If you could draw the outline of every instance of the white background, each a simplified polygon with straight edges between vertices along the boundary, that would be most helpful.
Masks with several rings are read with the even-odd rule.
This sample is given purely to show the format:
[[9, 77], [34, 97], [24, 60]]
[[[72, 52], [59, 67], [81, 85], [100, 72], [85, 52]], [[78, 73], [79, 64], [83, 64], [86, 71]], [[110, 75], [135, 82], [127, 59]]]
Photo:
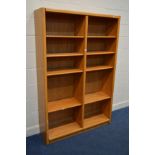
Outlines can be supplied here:
[[[26, 10], [24, 1], [19, 0], [15, 0], [13, 1], [1, 1], [0, 17], [1, 21], [0, 30], [0, 39], [1, 43], [0, 48], [0, 69], [1, 73], [0, 80], [0, 106], [1, 104], [0, 113], [0, 121], [1, 125], [0, 132], [1, 145], [0, 154], [11, 155], [11, 154], [22, 155], [26, 154], [25, 144], [26, 140], [26, 77], [25, 73], [26, 63], [26, 44], [25, 33], [26, 27], [25, 12]], [[155, 101], [154, 93], [155, 83], [155, 75], [154, 71], [155, 61], [155, 48], [154, 44], [155, 24], [154, 16], [155, 12], [153, 1], [151, 0], [146, 1], [130, 0], [130, 90], [130, 127], [130, 155], [154, 155], [155, 153], [154, 145], [155, 135], [155, 125], [154, 121]]]
[[27, 25], [26, 38], [27, 43], [26, 46], [26, 74], [27, 72], [26, 81], [26, 89], [27, 93], [26, 97], [27, 101], [26, 100], [27, 126], [27, 136], [32, 135], [39, 132], [38, 113], [37, 89], [36, 58], [35, 38], [34, 19], [34, 10], [43, 7], [58, 9], [72, 10], [88, 12], [95, 13], [99, 13], [116, 15], [120, 15], [121, 17], [120, 33], [118, 51], [118, 58], [115, 87], [114, 100], [114, 109], [122, 108], [123, 107], [128, 106], [129, 100], [129, 84], [128, 80], [129, 74], [128, 62], [129, 46], [129, 31], [128, 26], [129, 22], [128, 11], [128, 0], [109, 0], [107, 1], [99, 0], [46, 0], [27, 0], [26, 27]]

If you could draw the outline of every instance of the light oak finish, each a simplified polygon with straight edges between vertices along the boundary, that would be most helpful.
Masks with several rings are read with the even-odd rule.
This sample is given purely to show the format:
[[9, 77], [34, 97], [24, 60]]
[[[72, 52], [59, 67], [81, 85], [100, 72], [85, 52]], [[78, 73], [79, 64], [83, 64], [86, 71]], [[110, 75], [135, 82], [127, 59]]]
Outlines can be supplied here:
[[87, 94], [86, 93], [85, 100], [85, 104], [87, 104], [95, 102], [104, 100], [112, 98], [110, 96], [105, 93], [101, 91], [98, 91], [98, 92]]
[[102, 39], [107, 38], [116, 38], [116, 36], [88, 36], [88, 38], [102, 38], [100, 39], [104, 38]]
[[104, 123], [109, 122], [109, 118], [105, 115], [103, 114], [99, 114], [101, 115], [98, 115], [88, 118], [87, 117], [84, 121], [85, 128], [90, 128], [90, 127], [98, 125]]
[[85, 38], [82, 36], [60, 36], [50, 35], [46, 35], [47, 38]]
[[47, 54], [47, 58], [54, 57], [66, 57], [79, 56], [83, 56], [83, 54], [81, 53], [55, 53], [53, 54]]
[[77, 100], [78, 99], [71, 97], [73, 98], [62, 99], [57, 101], [49, 102], [48, 105], [48, 111], [49, 113], [52, 112], [60, 110], [64, 110], [65, 109], [74, 107], [82, 105], [81, 104], [81, 102]]
[[53, 71], [49, 71], [47, 72], [47, 76], [60, 75], [67, 74], [76, 73], [80, 73], [83, 71], [80, 69], [62, 69], [64, 70]]
[[35, 18], [35, 24], [36, 42], [36, 47], [37, 53], [36, 51], [37, 69], [37, 74], [38, 92], [38, 105], [40, 113], [39, 118], [40, 128], [40, 132], [44, 134], [44, 140], [47, 145], [49, 143], [48, 136], [48, 132], [47, 134], [48, 128], [48, 121], [47, 104], [48, 100], [47, 93], [47, 85], [46, 68], [47, 67], [46, 60], [46, 38], [45, 40], [46, 34], [46, 30], [45, 26], [46, 26], [45, 14], [45, 10], [46, 9], [43, 8], [39, 9], [34, 12]]
[[114, 67], [110, 66], [96, 66], [94, 67], [87, 67], [86, 71], [88, 72], [93, 71], [103, 70], [112, 69]]
[[78, 12], [62, 10], [58, 10], [43, 8], [41, 8], [35, 11], [36, 44], [37, 54], [37, 65], [38, 87], [39, 117], [41, 130], [44, 134], [45, 143], [47, 144], [63, 138], [86, 130], [102, 124], [111, 122], [112, 105], [114, 85], [117, 53], [119, 33], [120, 17], [118, 16], [100, 14], [96, 14], [84, 12]]
[[78, 123], [74, 122], [75, 123], [69, 123], [69, 124], [58, 127], [55, 128], [48, 131], [49, 135], [49, 139], [50, 141], [54, 139], [60, 138], [61, 137], [66, 136], [75, 132], [77, 132], [81, 130], [81, 129]]
[[88, 16], [99, 17], [110, 18], [115, 19], [119, 19], [120, 17], [121, 16], [112, 15], [104, 14], [100, 14], [87, 12], [83, 12], [79, 11], [81, 12], [76, 11], [62, 10], [54, 9], [46, 8], [46, 12], [53, 13], [61, 13], [70, 14], [83, 15]]
[[103, 55], [110, 54], [114, 54], [116, 52], [104, 51], [93, 51], [89, 52], [88, 50], [87, 55]]

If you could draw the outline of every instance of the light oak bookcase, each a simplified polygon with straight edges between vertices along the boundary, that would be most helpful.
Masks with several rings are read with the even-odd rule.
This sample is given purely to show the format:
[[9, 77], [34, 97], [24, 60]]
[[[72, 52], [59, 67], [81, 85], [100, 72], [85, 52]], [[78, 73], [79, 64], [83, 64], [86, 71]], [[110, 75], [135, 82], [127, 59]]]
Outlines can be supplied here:
[[110, 123], [111, 119], [114, 84], [115, 72], [116, 66], [117, 50], [119, 34], [120, 16], [86, 13], [60, 10], [56, 10], [44, 8], [40, 8], [35, 11], [36, 48], [37, 52], [37, 66], [38, 88], [38, 96], [40, 119], [40, 130], [44, 135], [46, 144], [62, 138], [67, 137], [102, 124]]

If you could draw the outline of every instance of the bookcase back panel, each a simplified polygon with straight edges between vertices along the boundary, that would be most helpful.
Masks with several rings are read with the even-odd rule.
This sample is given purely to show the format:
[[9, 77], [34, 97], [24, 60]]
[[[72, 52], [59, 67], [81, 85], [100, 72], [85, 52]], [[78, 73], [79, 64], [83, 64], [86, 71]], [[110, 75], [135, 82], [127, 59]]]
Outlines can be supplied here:
[[86, 94], [92, 93], [100, 91], [102, 91], [110, 95], [112, 90], [112, 76], [113, 74], [111, 70], [106, 70], [104, 71], [100, 71], [88, 72], [86, 75]]
[[112, 38], [105, 39], [101, 38], [95, 38], [95, 39], [93, 38], [89, 38], [88, 41], [88, 45], [87, 50], [88, 52], [93, 51], [115, 51], [116, 44], [116, 40]]
[[113, 66], [114, 64], [114, 55], [103, 55], [105, 56], [101, 55], [96, 55], [98, 56], [90, 55], [92, 56], [87, 56], [87, 67], [96, 66], [106, 65], [107, 66]]
[[84, 44], [83, 39], [80, 38], [76, 39], [66, 38], [68, 39], [63, 38], [57, 39], [59, 38], [48, 38], [47, 41], [47, 53], [65, 53], [80, 52], [82, 53], [83, 51]]
[[46, 28], [47, 34], [54, 35], [65, 35], [69, 36], [82, 35], [84, 34], [84, 16], [79, 15], [75, 15], [59, 13], [55, 13], [49, 14], [51, 13], [46, 13]]
[[86, 75], [86, 94], [89, 93], [91, 93], [96, 92], [101, 90], [103, 85], [103, 78], [104, 72], [100, 71], [97, 71], [93, 72], [88, 72]]
[[98, 103], [89, 104], [85, 106], [84, 118], [88, 118], [102, 113], [102, 104], [100, 102], [96, 102]]
[[109, 113], [111, 106], [110, 100], [111, 101], [109, 98], [108, 100], [95, 102], [90, 104], [87, 104], [85, 107], [84, 114], [84, 118], [87, 118], [102, 114], [106, 115], [109, 119], [110, 115], [110, 113]]
[[75, 113], [77, 109], [78, 108], [71, 108], [69, 109], [63, 110], [55, 112], [49, 114], [49, 128], [53, 128], [56, 127], [69, 123], [74, 122], [76, 120]]
[[88, 24], [88, 37], [89, 35], [92, 36], [111, 36], [109, 35], [115, 36], [117, 33], [117, 20], [106, 18], [93, 17], [89, 17]]

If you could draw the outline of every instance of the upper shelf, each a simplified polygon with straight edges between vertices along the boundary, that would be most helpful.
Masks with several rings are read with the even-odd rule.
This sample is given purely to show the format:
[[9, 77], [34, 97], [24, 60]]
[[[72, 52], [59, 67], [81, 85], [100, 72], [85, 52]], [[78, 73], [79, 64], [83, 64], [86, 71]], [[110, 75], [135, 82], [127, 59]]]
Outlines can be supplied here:
[[106, 39], [111, 38], [116, 38], [116, 36], [87, 36], [87, 38], [102, 38], [100, 39], [104, 38], [102, 39], [106, 38], [104, 39], [108, 38]]
[[110, 66], [106, 65], [108, 66], [105, 65], [101, 66], [87, 67], [86, 70], [87, 72], [92, 71], [104, 70], [111, 69], [114, 67]]
[[[46, 37], [49, 38], [73, 38], [71, 39], [78, 38], [84, 38], [84, 36], [76, 36], [62, 35], [53, 35], [47, 34]], [[102, 39], [106, 38], [104, 39], [109, 38], [116, 38], [116, 36], [87, 36], [87, 38], [102, 38], [100, 39], [104, 38]]]
[[79, 56], [83, 56], [83, 53], [73, 52], [75, 53], [51, 53], [53, 54], [49, 53], [45, 56], [49, 58], [50, 57], [66, 57]]
[[114, 54], [116, 52], [108, 51], [89, 51], [88, 50], [87, 55], [103, 55], [106, 54], [104, 55], [110, 54]]
[[63, 69], [63, 70], [49, 71], [47, 72], [47, 76], [60, 75], [66, 74], [79, 73], [83, 72], [83, 70], [79, 69]]
[[65, 35], [67, 36], [63, 35], [48, 35], [47, 33], [46, 37], [49, 38], [84, 38], [84, 36], [69, 36]]

